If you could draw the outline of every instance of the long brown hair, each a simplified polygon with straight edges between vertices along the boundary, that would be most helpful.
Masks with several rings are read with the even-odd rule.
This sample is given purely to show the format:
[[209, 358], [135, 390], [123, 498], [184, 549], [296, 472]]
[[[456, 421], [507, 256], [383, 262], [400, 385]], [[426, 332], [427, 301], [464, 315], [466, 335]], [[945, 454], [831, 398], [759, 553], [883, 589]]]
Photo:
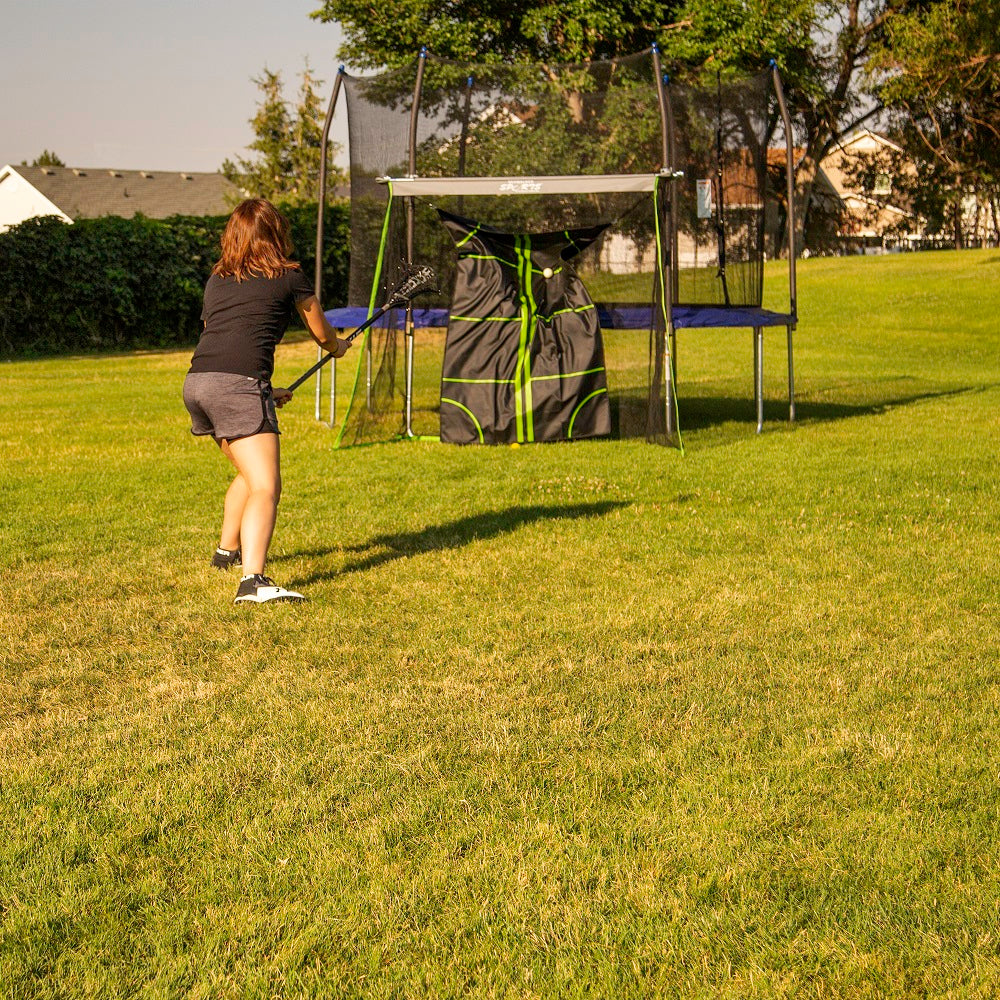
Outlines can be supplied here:
[[240, 203], [231, 214], [221, 238], [221, 256], [210, 273], [221, 276], [232, 276], [241, 281], [253, 275], [260, 275], [270, 278], [277, 277], [291, 269], [298, 269], [300, 265], [289, 258], [292, 248], [289, 222], [268, 200], [253, 197]]

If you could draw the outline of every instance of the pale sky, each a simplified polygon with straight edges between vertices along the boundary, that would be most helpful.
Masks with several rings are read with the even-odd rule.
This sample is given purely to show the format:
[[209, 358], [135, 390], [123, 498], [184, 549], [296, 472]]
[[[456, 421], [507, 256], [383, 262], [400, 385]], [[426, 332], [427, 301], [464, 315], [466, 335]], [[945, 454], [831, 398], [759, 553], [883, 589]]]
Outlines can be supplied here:
[[[283, 75], [286, 99], [294, 100], [305, 58], [324, 85], [318, 90], [325, 110], [339, 64], [336, 53], [342, 38], [338, 25], [315, 22], [307, 15], [319, 5], [318, 0], [88, 0], [14, 0], [5, 7], [0, 34], [0, 164], [34, 160], [45, 148], [57, 153], [68, 166], [130, 169], [215, 171], [226, 157], [247, 156], [246, 146], [253, 138], [249, 122], [260, 96], [251, 79], [266, 67]], [[346, 147], [346, 109], [341, 97], [331, 137]]]

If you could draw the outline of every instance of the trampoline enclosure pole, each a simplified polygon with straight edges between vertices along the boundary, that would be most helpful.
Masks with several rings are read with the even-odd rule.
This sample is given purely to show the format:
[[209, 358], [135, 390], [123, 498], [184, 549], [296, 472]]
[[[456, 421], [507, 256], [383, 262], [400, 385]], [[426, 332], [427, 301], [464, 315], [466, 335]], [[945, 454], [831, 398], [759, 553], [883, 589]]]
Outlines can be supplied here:
[[753, 327], [754, 385], [754, 394], [757, 426], [756, 430], [758, 434], [762, 433], [763, 423], [763, 327]]
[[[406, 347], [405, 364], [405, 433], [407, 437], [413, 437], [412, 422], [414, 367], [414, 333], [412, 300], [406, 304], [404, 341]], [[427, 47], [423, 46], [419, 55], [411, 114], [409, 137], [409, 173], [411, 177], [416, 175], [416, 149], [421, 93], [427, 54]], [[414, 199], [410, 195], [406, 200], [406, 247], [407, 267], [412, 267], [414, 258]]]
[[[317, 200], [316, 244], [314, 278], [314, 291], [318, 300], [322, 303], [322, 282], [327, 173], [327, 167], [329, 135], [345, 70], [342, 65], [338, 70], [323, 126], [320, 150], [320, 161]], [[329, 423], [332, 427], [335, 421], [336, 367], [335, 362], [331, 367], [330, 408]], [[315, 418], [318, 422], [321, 418], [321, 391], [322, 375], [317, 377], [315, 392]], [[324, 352], [317, 346], [317, 361], [321, 358]]]
[[661, 286], [665, 324], [660, 350], [665, 353], [664, 378], [665, 429], [668, 437], [677, 434], [676, 405], [674, 397], [676, 372], [674, 366], [674, 333], [672, 312], [674, 283], [673, 236], [674, 222], [673, 199], [675, 183], [670, 130], [668, 126], [668, 105], [665, 87], [666, 78], [662, 72], [658, 46], [654, 43], [651, 52], [656, 81], [660, 121], [662, 170], [669, 171], [670, 181], [665, 213], [667, 222], [663, 245], [658, 247], [658, 251], [663, 257], [664, 279]]
[[795, 193], [794, 150], [791, 122], [780, 77], [776, 63], [771, 61], [773, 80], [785, 131], [786, 145], [786, 190], [787, 210], [786, 214], [789, 270], [789, 293], [790, 303], [789, 310], [792, 320], [787, 329], [788, 386], [789, 392], [789, 422], [795, 422], [794, 366], [793, 365], [793, 335], [797, 322], [795, 219], [794, 197]]

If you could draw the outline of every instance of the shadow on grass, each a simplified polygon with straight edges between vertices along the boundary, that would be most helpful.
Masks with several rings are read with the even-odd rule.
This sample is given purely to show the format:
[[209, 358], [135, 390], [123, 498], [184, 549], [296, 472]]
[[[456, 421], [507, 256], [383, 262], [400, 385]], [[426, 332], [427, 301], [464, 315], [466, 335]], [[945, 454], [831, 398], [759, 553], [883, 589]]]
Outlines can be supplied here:
[[600, 517], [628, 504], [618, 500], [555, 506], [534, 505], [481, 513], [414, 531], [379, 535], [359, 545], [337, 548], [303, 551], [272, 557], [272, 563], [301, 558], [339, 557], [344, 551], [352, 554], [345, 565], [335, 569], [322, 570], [289, 581], [291, 586], [303, 586], [347, 574], [366, 571], [396, 560], [428, 552], [460, 548], [476, 541], [514, 532], [524, 525], [544, 520], [551, 521]]
[[[818, 400], [796, 400], [796, 423], [837, 421], [853, 417], [879, 414], [891, 409], [933, 400], [983, 392], [996, 387], [983, 385], [885, 396], [862, 403], [853, 403]], [[708, 429], [725, 423], [736, 422], [756, 426], [756, 408], [752, 398], [717, 397], [685, 397], [681, 392], [679, 400], [680, 423], [682, 432]], [[789, 409], [787, 400], [767, 399], [764, 405], [764, 422], [788, 422]]]

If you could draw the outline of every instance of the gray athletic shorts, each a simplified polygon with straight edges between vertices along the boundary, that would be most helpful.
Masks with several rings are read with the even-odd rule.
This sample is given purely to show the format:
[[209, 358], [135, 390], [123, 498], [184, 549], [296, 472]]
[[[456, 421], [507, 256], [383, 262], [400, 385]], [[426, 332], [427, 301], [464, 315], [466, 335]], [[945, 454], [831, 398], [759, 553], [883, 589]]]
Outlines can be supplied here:
[[194, 372], [186, 376], [183, 388], [183, 399], [192, 421], [191, 433], [197, 436], [211, 435], [216, 441], [238, 439], [265, 432], [279, 433], [276, 411], [270, 383], [238, 374], [210, 372]]

